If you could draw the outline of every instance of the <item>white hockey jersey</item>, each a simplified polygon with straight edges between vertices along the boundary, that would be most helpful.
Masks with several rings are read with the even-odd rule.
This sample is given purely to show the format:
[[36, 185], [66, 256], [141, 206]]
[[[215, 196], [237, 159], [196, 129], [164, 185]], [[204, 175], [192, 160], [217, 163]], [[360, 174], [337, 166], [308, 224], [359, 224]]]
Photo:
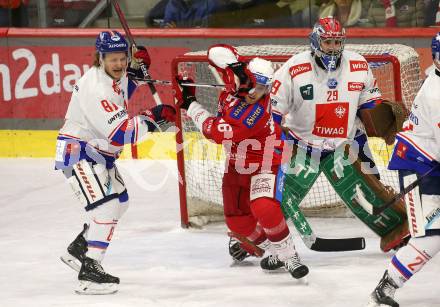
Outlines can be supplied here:
[[126, 143], [134, 143], [138, 141], [138, 136], [146, 133], [148, 128], [137, 115], [130, 119], [127, 110], [127, 100], [137, 86], [125, 76], [118, 81], [114, 81], [102, 68], [92, 67], [75, 84], [71, 98], [65, 118], [65, 122], [59, 133], [56, 152], [56, 168], [62, 168], [70, 166], [82, 159], [91, 159], [99, 163], [96, 159], [102, 160], [111, 165], [118, 156]]
[[333, 150], [346, 140], [354, 138], [357, 130], [356, 117], [358, 109], [374, 107], [377, 101], [381, 101], [381, 93], [377, 87], [375, 79], [364, 57], [354, 52], [348, 51], [343, 51], [340, 65], [334, 72], [328, 72], [317, 65], [310, 51], [306, 51], [292, 57], [275, 73], [271, 96], [274, 115], [279, 120], [280, 116], [284, 117], [283, 126], [289, 128], [292, 137], [320, 150]]
[[[411, 110], [408, 120], [403, 124], [403, 132], [398, 133], [396, 137], [397, 141], [388, 169], [400, 169], [413, 170], [419, 173], [423, 173], [432, 168], [435, 164], [440, 162], [440, 71], [436, 70], [431, 71], [415, 98]], [[436, 175], [440, 175], [438, 171]]]

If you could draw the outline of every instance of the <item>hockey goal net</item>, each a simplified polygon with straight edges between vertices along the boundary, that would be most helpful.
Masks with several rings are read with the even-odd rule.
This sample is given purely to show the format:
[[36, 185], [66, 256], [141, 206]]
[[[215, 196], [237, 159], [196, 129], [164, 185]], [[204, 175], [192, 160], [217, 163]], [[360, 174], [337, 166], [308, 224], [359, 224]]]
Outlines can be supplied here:
[[[205, 139], [184, 112], [178, 114], [177, 124], [178, 130], [176, 137], [178, 148], [179, 189], [180, 197], [181, 221], [183, 227], [198, 226], [214, 221], [223, 220], [222, 197], [221, 190], [225, 156], [221, 145], [217, 145]], [[383, 97], [390, 100], [402, 102], [408, 111], [420, 85], [420, 72], [418, 55], [413, 48], [403, 45], [353, 45], [347, 44], [345, 49], [355, 51], [363, 55], [367, 60], [376, 78]], [[351, 216], [323, 174], [321, 174], [311, 190], [302, 202], [300, 206], [307, 216], [331, 217]], [[194, 79], [196, 83], [221, 84], [221, 79], [215, 70], [208, 65], [206, 51], [188, 53], [173, 60], [173, 74], [183, 73]], [[257, 56], [273, 61], [276, 70], [293, 55], [310, 49], [308, 45], [259, 45], [237, 47], [239, 53], [248, 59]], [[380, 173], [382, 182], [398, 191], [398, 181], [396, 172], [387, 170], [387, 164], [393, 148], [377, 138], [369, 138], [369, 144]], [[217, 100], [220, 88], [197, 88], [196, 94], [198, 102], [213, 114], [217, 114]]]

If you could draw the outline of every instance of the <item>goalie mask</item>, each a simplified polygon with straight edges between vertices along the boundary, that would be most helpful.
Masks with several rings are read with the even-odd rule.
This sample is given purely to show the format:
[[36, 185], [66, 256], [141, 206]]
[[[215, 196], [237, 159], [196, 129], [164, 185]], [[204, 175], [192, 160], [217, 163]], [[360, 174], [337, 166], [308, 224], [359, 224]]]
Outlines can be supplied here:
[[235, 48], [229, 45], [223, 44], [212, 45], [208, 50], [208, 61], [220, 74], [225, 85], [225, 91], [229, 93], [243, 97], [246, 96], [256, 83], [254, 75], [249, 70], [246, 64], [242, 59]]
[[345, 34], [345, 30], [337, 19], [330, 16], [331, 17], [321, 18], [314, 26], [310, 36], [311, 49], [313, 53], [323, 65], [326, 70], [333, 71], [339, 66], [342, 53], [344, 48], [346, 36]]

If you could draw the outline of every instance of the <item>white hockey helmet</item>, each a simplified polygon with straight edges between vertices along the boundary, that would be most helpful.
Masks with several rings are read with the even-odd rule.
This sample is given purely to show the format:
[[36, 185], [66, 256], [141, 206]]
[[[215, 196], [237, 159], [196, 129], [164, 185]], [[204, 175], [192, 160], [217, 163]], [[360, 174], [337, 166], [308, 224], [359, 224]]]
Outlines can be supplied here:
[[249, 71], [254, 75], [256, 84], [264, 85], [268, 87], [269, 88], [271, 87], [274, 75], [274, 69], [272, 64], [273, 63], [269, 61], [261, 58], [256, 57], [249, 62], [248, 67]]

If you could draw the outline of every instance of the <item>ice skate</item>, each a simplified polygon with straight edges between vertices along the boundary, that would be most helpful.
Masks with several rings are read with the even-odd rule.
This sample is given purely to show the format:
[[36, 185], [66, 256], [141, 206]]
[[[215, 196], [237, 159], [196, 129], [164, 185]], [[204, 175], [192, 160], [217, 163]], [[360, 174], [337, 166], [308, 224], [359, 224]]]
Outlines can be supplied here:
[[79, 283], [79, 287], [74, 291], [78, 294], [93, 295], [112, 294], [118, 292], [118, 285], [120, 281], [118, 277], [113, 276], [105, 272], [100, 264], [97, 260], [85, 257], [78, 276]]
[[231, 237], [229, 243], [229, 253], [231, 256], [233, 260], [233, 265], [236, 265], [241, 263], [247, 258], [251, 255], [250, 254], [240, 246], [240, 242], [235, 239]]
[[87, 242], [84, 237], [84, 233], [88, 230], [88, 225], [84, 224], [83, 229], [78, 235], [73, 242], [71, 242], [67, 248], [67, 253], [61, 256], [60, 259], [67, 265], [75, 271], [79, 272], [83, 261], [85, 257], [85, 253], [87, 252]]
[[284, 266], [284, 262], [283, 262], [275, 255], [268, 255], [270, 256], [264, 258], [260, 261], [260, 265], [264, 272], [269, 273], [276, 273], [285, 272]]
[[399, 304], [394, 300], [394, 296], [395, 292], [398, 287], [390, 277], [388, 274], [388, 271], [385, 271], [384, 275], [377, 286], [372, 293], [370, 297], [370, 301], [367, 306], [368, 307], [390, 306], [395, 307], [399, 307]]
[[295, 255], [284, 262], [284, 268], [291, 274], [293, 278], [298, 279], [302, 278], [308, 274], [309, 270], [307, 266], [301, 263], [300, 259], [297, 253], [295, 253]]

